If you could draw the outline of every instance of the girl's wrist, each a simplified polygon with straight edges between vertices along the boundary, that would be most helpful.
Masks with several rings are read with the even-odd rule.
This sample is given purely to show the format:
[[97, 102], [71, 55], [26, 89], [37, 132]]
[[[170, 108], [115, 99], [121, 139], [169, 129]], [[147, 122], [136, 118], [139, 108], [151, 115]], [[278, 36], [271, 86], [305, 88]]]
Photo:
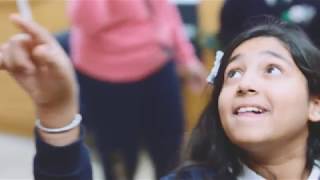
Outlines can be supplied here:
[[37, 107], [37, 118], [40, 119], [40, 123], [43, 127], [52, 129], [64, 127], [68, 125], [74, 120], [75, 116], [79, 111], [78, 105], [78, 101], [77, 100], [73, 100], [68, 102], [53, 106], [41, 106]]
[[[51, 129], [61, 128], [70, 125], [70, 124], [74, 119], [79, 110], [77, 101], [73, 101], [75, 102], [66, 103], [68, 104], [61, 106], [47, 107], [49, 106], [37, 108], [38, 116], [38, 117], [41, 121], [40, 122], [43, 127]], [[38, 128], [37, 130], [39, 133], [41, 139], [45, 142], [51, 145], [56, 146], [65, 146], [70, 144], [78, 140], [80, 131], [80, 127], [79, 125], [70, 129], [70, 130], [58, 133], [52, 133], [46, 132]]]
[[80, 126], [79, 126], [75, 128], [74, 128], [69, 131], [61, 133], [57, 133], [51, 134], [53, 133], [47, 133], [43, 131], [39, 130], [38, 130], [40, 137], [44, 142], [53, 146], [60, 147], [69, 145], [75, 142], [79, 139], [80, 131]]
[[82, 116], [80, 114], [76, 114], [73, 119], [73, 120], [69, 121], [71, 122], [65, 126], [57, 128], [50, 128], [43, 126], [40, 119], [36, 119], [36, 121], [35, 125], [38, 129], [47, 133], [63, 133], [71, 130], [79, 126], [82, 120]]

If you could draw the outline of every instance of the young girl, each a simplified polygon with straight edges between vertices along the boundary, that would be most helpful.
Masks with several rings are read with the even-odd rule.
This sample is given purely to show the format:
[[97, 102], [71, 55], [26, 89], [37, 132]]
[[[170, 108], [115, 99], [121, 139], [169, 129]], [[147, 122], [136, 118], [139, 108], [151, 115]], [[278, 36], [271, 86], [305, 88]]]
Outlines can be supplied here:
[[320, 52], [310, 41], [304, 33], [298, 27], [269, 19], [266, 23], [254, 27], [244, 32], [237, 37], [226, 50], [221, 60], [221, 65], [216, 76], [213, 80], [214, 90], [210, 101], [191, 137], [188, 152], [188, 163], [176, 172], [164, 178], [164, 180], [179, 179], [220, 179], [256, 180], [271, 179], [298, 180], [305, 179], [312, 180], [320, 178], [319, 162], [320, 148], [320, 131], [319, 127], [320, 115]]

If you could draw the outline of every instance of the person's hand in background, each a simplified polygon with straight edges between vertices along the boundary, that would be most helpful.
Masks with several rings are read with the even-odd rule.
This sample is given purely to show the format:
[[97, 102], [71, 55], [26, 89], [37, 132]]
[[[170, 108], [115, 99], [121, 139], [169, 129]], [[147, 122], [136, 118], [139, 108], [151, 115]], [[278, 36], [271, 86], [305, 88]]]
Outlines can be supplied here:
[[180, 72], [184, 78], [185, 80], [186, 85], [195, 93], [198, 94], [202, 92], [203, 92], [204, 88], [206, 85], [207, 84], [206, 81], [207, 72], [203, 65], [200, 61], [195, 61], [191, 63], [187, 63], [186, 65], [181, 65], [181, 67], [178, 67]]

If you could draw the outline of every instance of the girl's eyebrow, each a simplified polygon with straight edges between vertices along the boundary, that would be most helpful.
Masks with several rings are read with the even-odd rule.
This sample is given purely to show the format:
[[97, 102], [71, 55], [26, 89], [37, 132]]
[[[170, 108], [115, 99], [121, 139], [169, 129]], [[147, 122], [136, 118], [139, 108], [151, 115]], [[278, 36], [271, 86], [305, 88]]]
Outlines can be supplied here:
[[284, 62], [291, 66], [292, 65], [290, 60], [289, 60], [280, 54], [276, 52], [268, 50], [261, 52], [261, 54], [267, 54], [277, 58], [278, 59], [284, 60], [282, 61]]
[[237, 54], [233, 56], [232, 56], [229, 61], [229, 63], [233, 62], [235, 60], [239, 57], [241, 56], [241, 54]]
[[292, 61], [291, 61], [287, 58], [276, 52], [268, 50], [260, 52], [263, 54], [268, 54], [278, 59], [280, 59], [287, 64], [292, 67], [293, 63], [292, 65]]

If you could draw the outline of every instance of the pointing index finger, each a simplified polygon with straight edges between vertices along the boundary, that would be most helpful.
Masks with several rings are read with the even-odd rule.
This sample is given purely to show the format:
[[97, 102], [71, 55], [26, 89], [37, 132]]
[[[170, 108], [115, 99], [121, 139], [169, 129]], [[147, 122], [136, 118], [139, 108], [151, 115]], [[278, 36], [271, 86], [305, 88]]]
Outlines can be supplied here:
[[51, 38], [52, 38], [48, 31], [33, 21], [31, 20], [25, 19], [20, 16], [16, 14], [14, 14], [10, 16], [10, 20], [18, 27], [24, 32], [28, 34], [38, 43], [48, 43], [52, 41]]

